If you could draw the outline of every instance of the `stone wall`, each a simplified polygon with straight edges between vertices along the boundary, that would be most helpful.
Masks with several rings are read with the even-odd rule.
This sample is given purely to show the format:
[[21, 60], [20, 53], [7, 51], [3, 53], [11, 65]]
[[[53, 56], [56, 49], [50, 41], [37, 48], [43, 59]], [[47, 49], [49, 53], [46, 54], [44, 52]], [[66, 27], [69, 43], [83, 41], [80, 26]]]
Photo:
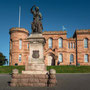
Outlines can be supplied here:
[[[54, 60], [55, 65], [58, 65], [58, 58], [59, 60], [58, 56], [60, 52], [63, 56], [63, 62], [59, 63], [59, 65], [70, 65], [70, 55], [73, 54], [74, 56], [74, 62], [71, 63], [71, 65], [76, 65], [76, 63], [80, 63], [80, 65], [90, 65], [90, 30], [76, 30], [74, 34], [74, 37], [73, 38], [69, 38], [68, 40], [67, 36], [67, 32], [65, 31], [53, 31], [43, 32], [43, 36], [45, 37], [46, 41], [46, 43], [44, 47], [44, 59], [45, 59], [44, 61], [47, 66], [48, 64], [48, 56], [50, 56], [51, 54], [51, 56]], [[14, 28], [10, 29], [10, 62], [9, 60], [10, 64], [11, 65], [15, 65], [16, 62], [19, 65], [25, 65], [29, 58], [28, 56], [29, 54], [29, 52], [30, 44], [28, 49], [27, 44], [28, 44], [27, 39], [28, 35], [29, 37], [29, 33], [26, 29], [22, 28]], [[59, 48], [58, 43], [58, 39], [61, 38], [63, 39], [63, 48]], [[49, 48], [48, 45], [48, 39], [51, 38], [53, 39], [53, 44], [52, 48]], [[88, 48], [84, 48], [84, 38], [87, 38], [88, 40]], [[84, 55], [87, 54], [89, 55], [89, 60], [86, 64], [84, 61]], [[22, 48], [20, 51], [19, 46], [19, 40], [22, 39]], [[69, 44], [71, 43], [73, 44], [74, 43], [75, 47], [74, 49], [72, 45], [72, 48], [69, 48], [68, 46], [68, 42]], [[19, 54], [23, 55], [22, 56], [22, 60], [23, 61], [19, 62]], [[11, 47], [11, 41], [12, 43], [12, 50]]]
[[[80, 30], [82, 31], [77, 30], [76, 32], [77, 44], [77, 63], [79, 63], [81, 65], [90, 65], [90, 30]], [[85, 38], [88, 39], [88, 48], [84, 48], [84, 40]], [[88, 54], [88, 59], [89, 61], [88, 62], [84, 62], [84, 55], [87, 54]]]

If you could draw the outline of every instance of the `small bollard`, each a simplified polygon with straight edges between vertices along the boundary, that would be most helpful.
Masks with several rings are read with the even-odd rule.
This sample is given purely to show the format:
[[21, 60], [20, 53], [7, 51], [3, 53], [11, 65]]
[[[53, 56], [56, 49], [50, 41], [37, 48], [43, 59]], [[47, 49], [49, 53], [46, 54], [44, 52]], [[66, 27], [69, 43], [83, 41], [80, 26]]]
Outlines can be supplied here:
[[12, 74], [18, 74], [19, 73], [18, 69], [13, 69], [12, 72]]
[[48, 71], [50, 72], [48, 73], [53, 75], [54, 74], [55, 75], [56, 74], [56, 70], [55, 69], [51, 69]]
[[49, 79], [48, 86], [51, 87], [56, 86], [57, 82], [56, 77], [56, 70], [54, 69], [50, 69], [49, 72]]

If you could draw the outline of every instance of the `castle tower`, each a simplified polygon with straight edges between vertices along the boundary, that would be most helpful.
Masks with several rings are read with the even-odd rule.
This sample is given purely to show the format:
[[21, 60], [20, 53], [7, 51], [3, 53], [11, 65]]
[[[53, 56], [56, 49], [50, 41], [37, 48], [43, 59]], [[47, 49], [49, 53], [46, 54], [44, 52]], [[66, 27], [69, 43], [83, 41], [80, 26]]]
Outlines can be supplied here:
[[9, 64], [12, 65], [25, 65], [26, 61], [28, 57], [29, 51], [29, 43], [27, 42], [27, 38], [29, 35], [29, 34], [28, 30], [27, 30], [23, 28], [11, 28], [9, 32], [10, 36], [10, 47], [9, 60]]

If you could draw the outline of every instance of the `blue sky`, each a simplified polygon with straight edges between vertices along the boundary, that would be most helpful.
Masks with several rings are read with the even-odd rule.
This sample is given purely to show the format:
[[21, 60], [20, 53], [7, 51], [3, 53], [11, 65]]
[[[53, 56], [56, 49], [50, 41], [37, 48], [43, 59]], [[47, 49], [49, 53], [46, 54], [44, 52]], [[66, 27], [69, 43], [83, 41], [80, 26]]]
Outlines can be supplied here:
[[67, 31], [67, 38], [72, 37], [72, 36], [76, 29], [90, 29], [90, 0], [0, 0], [0, 52], [1, 52], [5, 55], [8, 60], [9, 58], [9, 37], [10, 39], [9, 33], [9, 29], [13, 27], [18, 27], [19, 9], [19, 5], [21, 5], [21, 27], [25, 28], [29, 30], [30, 33], [31, 31], [31, 23], [33, 19], [33, 17], [31, 13], [30, 12], [30, 8], [34, 5], [40, 6], [39, 7], [43, 17], [42, 24], [43, 22], [43, 31], [57, 31], [62, 30], [62, 26], [64, 25]]

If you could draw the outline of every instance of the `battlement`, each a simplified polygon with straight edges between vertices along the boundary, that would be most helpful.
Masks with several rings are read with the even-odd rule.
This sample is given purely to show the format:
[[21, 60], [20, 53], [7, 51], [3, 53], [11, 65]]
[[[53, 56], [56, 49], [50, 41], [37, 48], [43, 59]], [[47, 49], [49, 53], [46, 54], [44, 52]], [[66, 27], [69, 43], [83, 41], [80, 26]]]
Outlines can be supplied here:
[[24, 32], [28, 34], [29, 34], [29, 31], [24, 28], [20, 28], [18, 27], [14, 28], [14, 27], [10, 29], [9, 34], [10, 34], [14, 32]]
[[67, 31], [44, 31], [43, 34], [44, 36], [44, 34], [51, 35], [62, 34], [67, 34]]
[[76, 34], [87, 34], [85, 33], [89, 34], [88, 33], [90, 34], [90, 29], [82, 29], [84, 30], [80, 29], [82, 30], [76, 30]]

